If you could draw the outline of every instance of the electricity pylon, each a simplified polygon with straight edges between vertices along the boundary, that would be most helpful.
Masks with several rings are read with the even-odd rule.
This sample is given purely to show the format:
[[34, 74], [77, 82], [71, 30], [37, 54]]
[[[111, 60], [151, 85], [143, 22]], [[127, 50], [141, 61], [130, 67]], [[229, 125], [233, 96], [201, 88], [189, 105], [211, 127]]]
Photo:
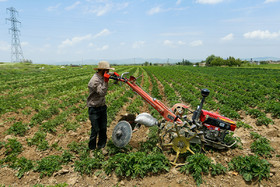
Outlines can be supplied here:
[[19, 35], [20, 31], [17, 26], [18, 23], [22, 23], [21, 22], [17, 20], [16, 15], [18, 12], [15, 8], [11, 7], [6, 9], [8, 10], [6, 11], [10, 11], [10, 18], [7, 18], [5, 19], [11, 22], [11, 28], [8, 29], [12, 32], [11, 45], [11, 62], [19, 62], [24, 60], [23, 54], [20, 42]]

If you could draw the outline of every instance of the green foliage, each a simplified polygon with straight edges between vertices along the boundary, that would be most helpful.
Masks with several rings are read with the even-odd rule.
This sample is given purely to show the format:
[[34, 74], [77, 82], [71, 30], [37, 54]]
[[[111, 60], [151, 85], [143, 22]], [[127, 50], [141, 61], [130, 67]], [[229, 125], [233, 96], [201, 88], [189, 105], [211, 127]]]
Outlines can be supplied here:
[[41, 184], [37, 184], [32, 187], [65, 187], [69, 185], [66, 183], [60, 183], [62, 184], [49, 185], [45, 186]]
[[250, 109], [246, 112], [252, 117], [255, 118], [264, 117], [265, 115], [266, 114], [257, 109]]
[[33, 64], [32, 60], [24, 59], [26, 60], [21, 61], [20, 63], [22, 64], [29, 65]]
[[236, 141], [236, 145], [235, 143], [231, 148], [237, 148], [242, 149], [242, 143], [240, 138], [236, 136], [233, 136], [234, 134], [235, 133], [231, 132], [225, 136], [224, 141], [227, 145], [231, 145], [234, 141]]
[[89, 155], [88, 143], [86, 141], [82, 142], [76, 142], [74, 141], [67, 145], [67, 146], [69, 149], [71, 151], [77, 154], [78, 154], [78, 155], [80, 159], [87, 158]]
[[127, 112], [134, 114], [138, 114], [140, 113], [140, 109], [143, 104], [142, 98], [138, 97], [134, 100], [133, 101], [129, 106], [128, 106], [126, 110], [127, 110]]
[[170, 167], [170, 165], [168, 159], [161, 153], [148, 154], [143, 152], [132, 152], [128, 154], [123, 153], [119, 153], [111, 157], [106, 161], [104, 163], [103, 168], [107, 175], [114, 171], [117, 176], [122, 176], [135, 178], [138, 177], [143, 177], [149, 173], [157, 174], [165, 171], [169, 171]]
[[0, 142], [0, 150], [3, 146], [4, 148], [5, 142]]
[[80, 126], [79, 123], [75, 122], [67, 122], [69, 121], [65, 122], [63, 125], [63, 128], [67, 131], [73, 130], [71, 131], [76, 131], [76, 129]]
[[72, 162], [75, 157], [76, 156], [72, 156], [74, 155], [67, 150], [64, 150], [62, 154], [62, 162], [68, 164], [66, 163]]
[[52, 115], [55, 115], [59, 113], [59, 111], [57, 107], [58, 106], [53, 106], [49, 107], [49, 108], [45, 110], [41, 110], [37, 113], [31, 118], [30, 126], [35, 126], [33, 125], [41, 124], [45, 119], [49, 119]]
[[17, 122], [13, 124], [7, 131], [8, 134], [12, 134], [22, 136], [24, 136], [26, 132], [28, 129], [28, 128], [27, 124], [23, 124], [22, 122]]
[[4, 153], [5, 153], [6, 156], [5, 161], [6, 162], [12, 161], [17, 159], [16, 158], [22, 151], [22, 145], [21, 143], [17, 141], [17, 139], [13, 138], [15, 139], [8, 139], [8, 142], [4, 145], [6, 149]]
[[79, 122], [83, 122], [87, 120], [88, 118], [88, 114], [85, 110], [84, 112], [82, 112], [74, 118]]
[[257, 156], [253, 156], [251, 155], [249, 156], [239, 156], [235, 157], [228, 163], [229, 169], [230, 170], [234, 170], [240, 173], [245, 181], [251, 181], [255, 178], [256, 178], [260, 181], [264, 178], [269, 178], [270, 174], [270, 165], [267, 160], [261, 159]]
[[273, 120], [265, 116], [261, 116], [259, 117], [258, 118], [256, 124], [257, 125], [259, 126], [264, 125], [268, 126], [270, 124], [274, 124]]
[[252, 152], [253, 152], [257, 155], [265, 158], [273, 156], [271, 154], [271, 152], [275, 150], [271, 147], [270, 142], [268, 139], [254, 132], [251, 132], [251, 135], [253, 139], [255, 139], [253, 143], [252, 142], [250, 149], [251, 147]]
[[[56, 127], [61, 124], [65, 123], [65, 122], [67, 119], [68, 114], [69, 116], [69, 111], [65, 111], [63, 112], [58, 115], [53, 119], [43, 123], [42, 124], [40, 127], [43, 131], [52, 133], [56, 132]], [[66, 124], [67, 123], [69, 122], [66, 122]]]
[[210, 66], [221, 66], [225, 64], [225, 63], [224, 59], [220, 57], [217, 57], [213, 59], [210, 64], [212, 65]]
[[60, 156], [56, 155], [50, 155], [36, 162], [36, 164], [33, 171], [40, 172], [40, 178], [46, 176], [50, 177], [54, 172], [59, 171], [62, 167], [61, 168], [62, 162], [62, 158]]
[[226, 116], [230, 118], [234, 118], [236, 119], [240, 118], [240, 115], [237, 113], [239, 112], [237, 112], [230, 107], [226, 105], [224, 105], [220, 108], [221, 114], [224, 114], [222, 115]]
[[16, 175], [18, 178], [22, 178], [25, 173], [33, 169], [34, 165], [33, 167], [33, 163], [32, 161], [25, 158], [26, 157], [23, 157], [16, 159], [15, 162], [13, 162], [10, 166], [11, 168], [19, 170], [18, 171]]
[[143, 152], [149, 153], [153, 152], [157, 152], [161, 150], [157, 147], [158, 139], [159, 141], [158, 132], [158, 127], [156, 126], [152, 126], [154, 127], [150, 127], [149, 130], [148, 138], [146, 142], [140, 142], [140, 151]]
[[227, 172], [227, 168], [222, 165], [223, 164], [218, 163], [216, 164], [212, 164], [211, 167], [211, 175], [216, 176], [216, 175], [225, 174]]
[[112, 140], [111, 139], [107, 142], [106, 149], [107, 150], [109, 155], [114, 155], [118, 153], [127, 153], [132, 150], [132, 147], [130, 145], [126, 145], [125, 147], [120, 148], [115, 146]]
[[203, 183], [202, 176], [202, 174], [207, 174], [210, 172], [213, 176], [222, 174], [226, 173], [227, 169], [222, 165], [220, 163], [216, 164], [212, 163], [212, 160], [203, 154], [199, 153], [200, 154], [195, 154], [188, 157], [187, 156], [186, 163], [186, 164], [180, 168], [180, 172], [183, 173], [187, 174], [191, 174], [196, 182], [196, 183], [198, 186]]
[[193, 65], [193, 63], [192, 63], [188, 60], [183, 59], [181, 62], [177, 62], [176, 65]]
[[253, 127], [248, 124], [242, 121], [238, 121], [236, 125], [238, 129], [239, 128], [242, 127], [247, 129], [251, 129]]
[[217, 57], [213, 54], [211, 55], [206, 58], [206, 66], [212, 65], [211, 64], [211, 62]]
[[213, 55], [206, 57], [206, 65], [209, 66], [209, 65], [212, 66], [241, 66], [241, 65], [246, 63], [246, 61], [243, 61], [238, 58], [239, 59], [235, 59], [235, 58], [230, 56], [226, 59], [225, 60], [222, 58], [218, 56]]
[[82, 176], [84, 174], [88, 175], [91, 175], [95, 169], [100, 169], [102, 164], [102, 162], [100, 162], [100, 160], [93, 158], [86, 158], [84, 159], [79, 161], [75, 161], [75, 171], [80, 172]]
[[38, 150], [43, 151], [48, 149], [49, 147], [47, 140], [45, 139], [47, 134], [41, 131], [39, 131], [35, 133], [33, 137], [34, 138], [28, 139], [27, 138], [27, 142], [29, 146], [36, 145]]
[[255, 132], [250, 132], [250, 134], [253, 139], [257, 139], [263, 137], [261, 135]]
[[81, 173], [81, 175], [85, 174], [87, 175], [91, 175], [95, 169], [101, 169], [102, 164], [104, 160], [104, 156], [103, 156], [101, 151], [99, 150], [97, 150], [92, 153], [94, 154], [92, 158], [90, 157], [83, 158], [80, 160], [75, 161], [74, 167], [75, 165], [75, 171], [77, 171]]
[[59, 146], [58, 143], [59, 142], [57, 142], [53, 143], [50, 147], [51, 149], [58, 150], [58, 151], [62, 149], [63, 148]]

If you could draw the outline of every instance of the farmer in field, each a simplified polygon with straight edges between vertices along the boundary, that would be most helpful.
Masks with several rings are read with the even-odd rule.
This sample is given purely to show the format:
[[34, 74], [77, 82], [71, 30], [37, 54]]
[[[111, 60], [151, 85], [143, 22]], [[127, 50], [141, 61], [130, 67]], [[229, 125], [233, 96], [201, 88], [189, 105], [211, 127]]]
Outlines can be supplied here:
[[110, 75], [108, 73], [110, 69], [114, 71], [114, 68], [111, 68], [109, 63], [105, 61], [100, 61], [97, 68], [93, 68], [97, 71], [90, 80], [88, 84], [89, 91], [89, 95], [87, 99], [87, 104], [88, 108], [89, 118], [91, 122], [91, 133], [88, 146], [92, 150], [96, 149], [96, 144], [97, 136], [99, 136], [98, 139], [97, 148], [100, 149], [105, 147], [107, 140], [107, 107], [105, 103], [105, 96], [107, 92], [108, 87], [108, 83]]

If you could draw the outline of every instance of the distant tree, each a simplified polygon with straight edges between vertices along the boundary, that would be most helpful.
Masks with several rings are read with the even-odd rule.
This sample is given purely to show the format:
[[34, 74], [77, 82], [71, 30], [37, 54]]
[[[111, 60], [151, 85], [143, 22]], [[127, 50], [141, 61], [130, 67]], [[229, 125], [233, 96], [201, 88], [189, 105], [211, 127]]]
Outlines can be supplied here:
[[226, 62], [226, 65], [231, 66], [235, 65], [235, 61], [236, 61], [234, 57], [229, 56], [229, 57]]
[[225, 63], [223, 58], [219, 57], [215, 57], [211, 62], [210, 65], [213, 66], [221, 66], [225, 64], [223, 63]]
[[266, 61], [260, 61], [260, 64], [268, 64], [270, 62]]
[[145, 60], [144, 66], [148, 66], [150, 63], [146, 61]]
[[32, 60], [24, 59], [24, 60], [19, 63], [28, 64], [33, 64]]
[[192, 63], [188, 60], [183, 59], [182, 62], [177, 62], [176, 65], [193, 65], [193, 63]]
[[206, 58], [206, 66], [210, 66], [212, 61], [217, 57], [213, 54], [209, 56]]
[[242, 66], [240, 65], [244, 62], [242, 60], [238, 58], [238, 59], [235, 60], [235, 65], [238, 66]]

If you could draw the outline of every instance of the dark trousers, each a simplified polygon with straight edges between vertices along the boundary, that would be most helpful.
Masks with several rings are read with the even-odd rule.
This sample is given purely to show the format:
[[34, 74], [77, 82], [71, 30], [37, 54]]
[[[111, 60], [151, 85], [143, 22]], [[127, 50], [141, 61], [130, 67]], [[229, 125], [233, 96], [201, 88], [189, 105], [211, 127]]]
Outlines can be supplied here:
[[89, 149], [93, 150], [94, 149], [96, 148], [96, 144], [97, 136], [99, 136], [97, 145], [99, 149], [105, 147], [107, 140], [107, 133], [106, 135], [107, 129], [107, 107], [105, 104], [104, 106], [98, 107], [89, 107], [88, 111], [89, 115], [89, 118], [91, 122], [91, 133], [89, 141]]

